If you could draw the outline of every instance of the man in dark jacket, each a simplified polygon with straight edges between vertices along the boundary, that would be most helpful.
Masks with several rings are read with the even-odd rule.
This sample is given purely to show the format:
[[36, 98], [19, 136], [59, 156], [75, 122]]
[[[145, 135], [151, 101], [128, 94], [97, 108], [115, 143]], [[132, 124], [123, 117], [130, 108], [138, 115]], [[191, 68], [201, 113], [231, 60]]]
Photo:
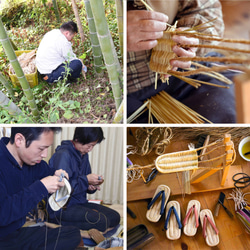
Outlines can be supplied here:
[[72, 227], [65, 227], [54, 229], [49, 229], [45, 226], [22, 227], [25, 223], [28, 212], [35, 208], [40, 201], [48, 196], [49, 193], [53, 193], [65, 184], [59, 181], [62, 172], [68, 179], [68, 174], [62, 169], [55, 171], [51, 169], [43, 159], [47, 156], [48, 148], [53, 143], [54, 133], [61, 128], [41, 127], [13, 127], [11, 130], [11, 138], [3, 137], [0, 142], [0, 163], [1, 161], [0, 173], [0, 249], [66, 249], [74, 249], [81, 243], [81, 238], [79, 229]]
[[69, 181], [73, 190], [71, 197], [65, 210], [56, 212], [50, 211], [50, 217], [52, 222], [57, 222], [61, 215], [61, 219], [60, 221], [62, 225], [73, 225], [78, 227], [83, 230], [88, 230], [94, 228], [104, 233], [119, 225], [120, 219], [120, 215], [115, 211], [107, 207], [101, 205], [87, 202], [87, 193], [93, 193], [100, 189], [100, 186], [104, 181], [102, 176], [97, 174], [91, 173], [91, 169], [88, 154], [96, 144], [101, 142], [104, 138], [102, 129], [98, 127], [76, 127], [73, 140], [62, 141], [61, 145], [57, 147], [56, 151], [48, 163], [54, 170], [61, 169], [65, 170], [69, 175]]

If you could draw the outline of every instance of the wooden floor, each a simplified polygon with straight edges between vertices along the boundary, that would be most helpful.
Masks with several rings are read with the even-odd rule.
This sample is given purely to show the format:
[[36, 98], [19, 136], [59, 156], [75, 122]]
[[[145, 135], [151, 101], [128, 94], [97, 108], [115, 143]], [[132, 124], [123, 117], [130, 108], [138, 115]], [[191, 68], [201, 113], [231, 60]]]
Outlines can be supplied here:
[[[199, 226], [197, 233], [194, 237], [189, 237], [183, 234], [183, 231], [180, 239], [173, 241], [166, 238], [166, 232], [164, 229], [164, 221], [165, 215], [161, 218], [159, 222], [155, 223], [150, 222], [146, 219], [147, 205], [150, 199], [143, 199], [139, 198], [143, 192], [148, 198], [148, 193], [151, 193], [154, 183], [159, 184], [160, 179], [161, 183], [169, 186], [174, 194], [175, 192], [174, 187], [179, 185], [175, 172], [171, 178], [169, 174], [163, 175], [161, 176], [165, 176], [165, 183], [158, 175], [150, 184], [144, 184], [141, 180], [135, 181], [131, 184], [127, 184], [127, 192], [129, 198], [127, 204], [129, 208], [133, 211], [137, 218], [133, 219], [130, 215], [127, 215], [127, 228], [128, 230], [139, 224], [145, 224], [149, 232], [154, 234], [155, 238], [152, 242], [142, 248], [146, 250], [179, 249], [189, 249], [193, 250], [197, 249], [219, 249], [223, 250], [250, 249], [250, 235], [245, 231], [244, 227], [239, 220], [235, 217], [234, 210], [234, 201], [225, 199], [224, 204], [234, 215], [234, 219], [231, 219], [221, 206], [220, 208], [218, 217], [214, 217], [216, 225], [219, 231], [220, 244], [213, 248], [207, 246], [202, 235], [202, 228]], [[180, 204], [181, 210], [182, 222], [185, 215], [188, 202], [192, 199], [198, 200], [201, 204], [201, 209], [209, 208], [213, 213], [219, 197], [220, 190], [208, 191], [200, 193], [194, 193], [190, 195], [186, 194], [172, 195], [171, 193], [169, 200], [177, 200]], [[243, 160], [237, 152], [236, 160], [233, 165], [241, 166], [238, 172], [244, 172], [250, 175], [250, 163]], [[134, 164], [146, 164], [152, 163], [154, 158], [153, 153], [148, 156], [143, 157], [132, 155], [130, 157]], [[132, 186], [134, 182], [140, 182], [145, 192], [139, 191], [137, 195], [134, 186]], [[227, 188], [222, 191], [226, 194], [226, 198], [228, 198], [233, 189], [231, 188]], [[131, 145], [132, 136], [128, 133], [128, 145]], [[250, 187], [243, 189], [244, 193], [250, 192]], [[173, 185], [170, 179], [175, 178], [176, 184]], [[134, 193], [132, 198], [129, 195], [132, 189]], [[218, 178], [218, 186], [220, 186], [220, 181]], [[248, 198], [250, 202], [250, 194]]]

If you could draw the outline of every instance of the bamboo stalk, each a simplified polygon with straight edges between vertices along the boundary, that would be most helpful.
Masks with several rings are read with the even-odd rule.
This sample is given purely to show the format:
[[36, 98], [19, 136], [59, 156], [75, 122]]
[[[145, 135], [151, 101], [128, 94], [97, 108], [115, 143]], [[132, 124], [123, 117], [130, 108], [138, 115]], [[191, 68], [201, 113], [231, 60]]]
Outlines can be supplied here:
[[17, 117], [19, 116], [20, 117], [23, 119], [23, 123], [33, 123], [29, 118], [24, 115], [17, 105], [12, 102], [1, 90], [0, 92], [0, 105], [3, 109], [7, 110], [10, 115]]
[[84, 33], [83, 28], [79, 14], [77, 5], [75, 1], [75, 0], [71, 0], [73, 11], [76, 18], [77, 24], [78, 27], [81, 40], [82, 44], [85, 40], [85, 36]]
[[60, 15], [58, 7], [57, 2], [56, 0], [52, 0], [55, 13], [56, 17], [58, 23], [62, 22], [61, 21]]
[[123, 100], [119, 108], [116, 113], [115, 118], [114, 116], [113, 123], [119, 124], [117, 123], [122, 123], [123, 119]]
[[0, 19], [0, 40], [7, 56], [9, 60], [15, 71], [16, 75], [19, 80], [21, 86], [27, 99], [32, 113], [35, 119], [39, 119], [39, 112], [34, 98], [33, 93], [27, 80], [19, 63], [17, 59], [17, 57], [10, 42], [7, 34], [3, 25], [1, 18]]
[[102, 72], [103, 60], [102, 52], [101, 49], [98, 38], [95, 24], [92, 11], [91, 9], [90, 2], [89, 0], [84, 0], [87, 16], [88, 24], [90, 35], [90, 39], [93, 53], [94, 61], [94, 65], [96, 73], [98, 73], [98, 74]]
[[11, 97], [14, 97], [14, 93], [13, 89], [11, 85], [7, 80], [2, 74], [0, 71], [0, 81], [6, 88]]
[[121, 0], [115, 0], [116, 4], [116, 14], [118, 26], [119, 39], [120, 45], [121, 55], [123, 55], [123, 1]]
[[90, 4], [94, 19], [98, 37], [101, 48], [105, 63], [108, 73], [115, 101], [117, 111], [122, 101], [122, 93], [121, 89], [122, 83], [121, 85], [120, 79], [118, 67], [119, 67], [118, 63], [118, 59], [116, 54], [114, 50], [114, 48], [107, 23], [106, 20], [105, 13], [102, 0], [90, 0]]

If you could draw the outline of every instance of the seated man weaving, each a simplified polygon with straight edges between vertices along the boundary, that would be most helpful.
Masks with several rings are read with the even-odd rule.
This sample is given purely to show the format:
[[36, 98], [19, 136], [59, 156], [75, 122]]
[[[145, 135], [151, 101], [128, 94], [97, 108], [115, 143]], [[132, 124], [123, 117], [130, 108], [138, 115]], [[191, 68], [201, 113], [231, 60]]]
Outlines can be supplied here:
[[[204, 82], [220, 85], [227, 85], [227, 89], [213, 86], [203, 85], [199, 88], [195, 88], [187, 83], [173, 76], [169, 77], [169, 84], [163, 82], [158, 78], [156, 90], [155, 88], [155, 73], [150, 69], [149, 64], [151, 53], [151, 49], [157, 45], [157, 40], [163, 36], [163, 32], [169, 27], [166, 23], [173, 25], [177, 21], [177, 28], [182, 30], [202, 24], [214, 19], [213, 23], [208, 23], [205, 32], [212, 35], [222, 36], [224, 29], [221, 7], [219, 0], [206, 1], [204, 0], [174, 1], [155, 1], [147, 0], [146, 3], [152, 7], [154, 11], [150, 11], [146, 10], [145, 4], [138, 0], [127, 2], [127, 68], [127, 116], [132, 115], [136, 110], [142, 106], [144, 102], [161, 91], [166, 92], [171, 96], [214, 123], [236, 123], [236, 117], [234, 91], [234, 85], [225, 84], [216, 79], [206, 75], [194, 75], [193, 79], [200, 80]], [[173, 35], [172, 40], [177, 44], [173, 46], [172, 50], [179, 58], [188, 57], [192, 58], [198, 55], [205, 55], [205, 49], [198, 49], [194, 47], [184, 48], [180, 45], [196, 45], [200, 43], [199, 39], [180, 35]], [[177, 59], [169, 60], [172, 67], [172, 71], [182, 68], [190, 68], [191, 61], [181, 61]], [[142, 124], [148, 122], [148, 113], [144, 113], [134, 121]], [[231, 80], [234, 75], [230, 70], [222, 74]], [[208, 56], [222, 56], [214, 52], [210, 52]], [[159, 109], [163, 105], [166, 110], [168, 107], [158, 102]], [[212, 63], [204, 63], [206, 66], [210, 67]]]
[[101, 189], [100, 186], [104, 181], [102, 176], [92, 172], [88, 154], [97, 144], [101, 143], [104, 138], [102, 128], [98, 127], [77, 127], [74, 133], [73, 140], [68, 140], [62, 141], [60, 145], [56, 149], [56, 151], [49, 161], [49, 166], [55, 170], [60, 169], [64, 169], [69, 175], [69, 180], [72, 190], [71, 196], [65, 207], [57, 211], [53, 211], [49, 210], [50, 220], [51, 222], [56, 223], [60, 222], [61, 225], [70, 225], [75, 226], [83, 230], [96, 229], [104, 233], [106, 233], [119, 226], [120, 218], [119, 213], [114, 210], [102, 205], [89, 202], [87, 198], [87, 194], [92, 194]]
[[75, 227], [61, 227], [54, 229], [47, 228], [46, 226], [37, 225], [30, 227], [23, 227], [26, 221], [26, 216], [31, 210], [36, 208], [37, 204], [52, 193], [64, 186], [64, 182], [59, 182], [59, 175], [64, 174], [68, 179], [68, 174], [63, 170], [52, 170], [43, 159], [47, 157], [48, 149], [53, 143], [54, 133], [61, 128], [49, 127], [11, 127], [11, 138], [3, 137], [0, 142], [0, 159], [1, 163], [0, 176], [0, 249], [45, 249], [49, 250], [56, 249], [74, 250], [80, 244], [81, 240], [80, 230]]

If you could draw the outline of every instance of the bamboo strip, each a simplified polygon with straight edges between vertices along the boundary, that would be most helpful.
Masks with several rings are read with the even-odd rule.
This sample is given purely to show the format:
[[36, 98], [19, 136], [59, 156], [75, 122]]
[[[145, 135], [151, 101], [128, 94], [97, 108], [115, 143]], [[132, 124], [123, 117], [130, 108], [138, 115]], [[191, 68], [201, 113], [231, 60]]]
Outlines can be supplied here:
[[215, 62], [232, 63], [237, 63], [241, 64], [246, 63], [250, 63], [250, 59], [248, 58], [246, 59], [242, 58], [224, 57], [178, 57], [178, 61], [196, 61], [211, 62]]
[[224, 154], [214, 158], [207, 160], [205, 160], [199, 161], [199, 164], [211, 162], [222, 158], [226, 156], [226, 153], [224, 153]]
[[[213, 86], [223, 88], [230, 88], [227, 86], [225, 86], [212, 83], [208, 82], [205, 82], [200, 80], [188, 78], [181, 75], [180, 77], [179, 75], [179, 71], [170, 71], [172, 72], [167, 72], [171, 75], [184, 81], [185, 82], [189, 83], [190, 85], [195, 87], [197, 88], [201, 86], [201, 84]], [[191, 75], [196, 74], [198, 73], [192, 73], [192, 71], [191, 71], [186, 75], [190, 75], [189, 74]], [[200, 74], [204, 73], [201, 70]], [[180, 74], [184, 73], [186, 72], [180, 72]], [[190, 74], [191, 73], [193, 74]]]
[[237, 39], [223, 38], [212, 36], [208, 36], [208, 34], [204, 34], [200, 33], [200, 34], [175, 30], [177, 31], [164, 31], [170, 33], [173, 35], [183, 35], [185, 36], [197, 38], [202, 40], [215, 41], [223, 42], [234, 43], [246, 44], [246, 45], [250, 44], [250, 40], [241, 39]]
[[[211, 73], [215, 79], [216, 77], [217, 79], [222, 81], [228, 84], [233, 84], [233, 82], [229, 79], [223, 75], [215, 71], [212, 71]], [[204, 68], [205, 70], [206, 71], [202, 73], [204, 74], [208, 74], [209, 76], [208, 70], [212, 67], [208, 67], [197, 62], [191, 62], [192, 65], [200, 68]]]
[[[204, 117], [199, 114], [173, 98], [164, 91], [161, 91], [160, 93], [155, 96], [151, 97], [150, 102], [151, 100], [151, 112], [157, 120], [161, 123], [203, 123], [205, 122], [212, 123]], [[160, 103], [161, 105], [158, 104]]]
[[181, 44], [181, 47], [186, 49], [189, 48], [193, 48], [191, 47], [198, 48], [215, 48], [216, 45], [216, 50], [217, 49], [218, 49], [230, 51], [244, 53], [250, 53], [250, 50], [234, 48], [230, 47], [221, 46], [217, 45], [200, 44]]

